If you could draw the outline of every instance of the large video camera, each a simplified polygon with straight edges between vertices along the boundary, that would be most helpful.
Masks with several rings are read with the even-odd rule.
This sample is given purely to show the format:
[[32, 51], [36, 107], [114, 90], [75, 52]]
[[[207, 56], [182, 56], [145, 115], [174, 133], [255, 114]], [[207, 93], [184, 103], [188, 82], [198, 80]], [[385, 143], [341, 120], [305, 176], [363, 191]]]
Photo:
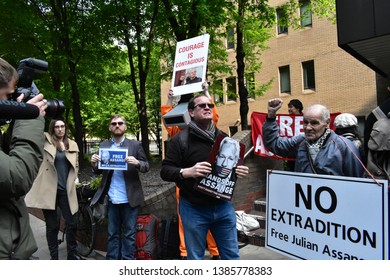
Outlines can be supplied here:
[[[48, 67], [48, 62], [41, 60], [33, 58], [27, 58], [19, 61], [19, 65], [17, 69], [17, 72], [19, 76], [17, 87], [12, 97], [13, 101], [22, 94], [24, 94], [23, 102], [26, 102], [34, 97], [40, 92], [33, 81], [35, 73], [43, 73], [47, 71]], [[58, 117], [65, 111], [65, 107], [63, 101], [59, 99], [48, 99], [47, 102], [46, 117], [56, 118]]]

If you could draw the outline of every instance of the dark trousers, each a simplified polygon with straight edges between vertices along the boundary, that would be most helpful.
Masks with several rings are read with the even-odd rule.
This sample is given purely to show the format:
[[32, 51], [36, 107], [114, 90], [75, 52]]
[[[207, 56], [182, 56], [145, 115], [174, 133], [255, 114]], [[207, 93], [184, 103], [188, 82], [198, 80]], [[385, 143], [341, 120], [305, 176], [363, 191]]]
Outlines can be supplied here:
[[56, 205], [56, 210], [51, 210], [43, 209], [43, 213], [45, 218], [46, 224], [46, 237], [51, 258], [52, 259], [58, 259], [58, 235], [60, 227], [60, 216], [57, 210], [60, 209], [63, 217], [65, 221], [66, 235], [67, 253], [68, 259], [73, 257], [73, 256], [77, 255], [77, 244], [76, 240], [77, 222], [77, 215], [72, 215], [70, 209], [67, 195], [66, 191], [57, 190]]

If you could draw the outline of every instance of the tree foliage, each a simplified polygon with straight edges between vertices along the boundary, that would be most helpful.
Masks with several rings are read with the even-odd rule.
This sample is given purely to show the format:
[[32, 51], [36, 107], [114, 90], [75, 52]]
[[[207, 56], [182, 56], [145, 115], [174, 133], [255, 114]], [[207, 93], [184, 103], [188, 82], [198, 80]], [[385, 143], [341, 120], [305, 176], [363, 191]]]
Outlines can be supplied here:
[[[149, 139], [155, 140], [161, 148], [160, 137], [161, 126], [160, 111], [160, 80], [171, 78], [176, 42], [206, 33], [210, 34], [210, 46], [207, 72], [207, 76], [212, 79], [217, 79], [228, 74], [233, 76], [236, 69], [239, 86], [240, 110], [243, 130], [247, 125], [248, 104], [245, 83], [245, 74], [260, 70], [261, 64], [261, 54], [266, 48], [266, 43], [271, 37], [270, 28], [275, 24], [275, 11], [266, 0], [251, 1], [247, 0], [108, 0], [2, 0], [0, 6], [2, 12], [0, 36], [0, 55], [15, 66], [21, 58], [34, 57], [50, 62], [48, 73], [35, 76], [37, 87], [44, 93], [46, 98], [58, 98], [64, 100], [66, 107], [64, 117], [67, 122], [83, 156], [83, 144], [87, 138], [109, 138], [108, 119], [113, 113], [120, 113], [126, 117], [129, 132], [142, 140], [144, 151], [149, 152]], [[312, 11], [320, 16], [335, 20], [335, 0], [312, 0]], [[228, 64], [225, 42], [227, 27], [234, 27], [236, 31], [236, 62], [232, 65]], [[297, 27], [296, 10], [299, 6], [299, 0], [290, 0], [281, 7], [286, 10], [286, 24]], [[259, 94], [268, 88], [270, 82], [257, 86]]]
[[[97, 7], [90, 1], [70, 1], [62, 0], [52, 1], [46, 0], [40, 1], [30, 0], [22, 1], [2, 1], [3, 8], [12, 11], [2, 18], [2, 30], [13, 30], [3, 35], [1, 45], [14, 44], [14, 55], [22, 56], [36, 56], [49, 62], [49, 76], [52, 84], [45, 83], [41, 89], [47, 97], [55, 96], [65, 99], [66, 109], [65, 117], [71, 128], [75, 139], [80, 149], [80, 157], [83, 157], [83, 137], [81, 112], [80, 103], [82, 94], [79, 88], [80, 73], [88, 73], [91, 77], [92, 73], [81, 69], [82, 65], [87, 65], [91, 67], [99, 63], [98, 57], [106, 52], [102, 47], [103, 40], [100, 36], [100, 28], [94, 16]], [[29, 46], [27, 48], [18, 46]], [[72, 118], [68, 118], [71, 113]]]

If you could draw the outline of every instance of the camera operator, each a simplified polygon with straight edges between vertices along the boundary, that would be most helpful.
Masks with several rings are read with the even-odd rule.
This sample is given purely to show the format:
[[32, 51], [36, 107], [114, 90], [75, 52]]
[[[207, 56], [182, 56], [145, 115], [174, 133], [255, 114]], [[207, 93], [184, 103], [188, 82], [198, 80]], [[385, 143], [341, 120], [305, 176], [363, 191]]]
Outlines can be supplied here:
[[[1, 146], [0, 155], [0, 226], [0, 259], [29, 259], [37, 249], [37, 245], [32, 232], [29, 222], [29, 217], [24, 200], [24, 196], [30, 189], [39, 169], [43, 156], [44, 134], [44, 117], [47, 105], [42, 94], [39, 94], [29, 100], [28, 103], [37, 106], [40, 111], [40, 115], [37, 119], [23, 120], [16, 120], [12, 122], [7, 133], [10, 138], [10, 143], [9, 147], [4, 147], [5, 143], [0, 130], [0, 142]], [[9, 98], [15, 90], [18, 79], [18, 75], [15, 68], [11, 66], [8, 62], [0, 58], [0, 100], [5, 100]], [[24, 98], [22, 94], [16, 101], [20, 101]], [[10, 150], [6, 154], [4, 150]]]

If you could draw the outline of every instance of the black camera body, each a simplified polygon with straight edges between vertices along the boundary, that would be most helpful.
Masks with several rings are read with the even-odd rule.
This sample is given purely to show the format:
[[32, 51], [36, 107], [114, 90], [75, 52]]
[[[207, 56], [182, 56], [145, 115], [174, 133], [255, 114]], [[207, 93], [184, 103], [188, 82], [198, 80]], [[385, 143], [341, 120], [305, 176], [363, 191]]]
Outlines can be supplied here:
[[[40, 93], [38, 89], [33, 81], [36, 73], [43, 73], [47, 71], [48, 67], [48, 62], [41, 60], [33, 58], [26, 58], [19, 61], [19, 65], [17, 69], [17, 72], [19, 76], [19, 80], [17, 86], [17, 88], [14, 93], [12, 99], [15, 100], [22, 94], [24, 94], [23, 102], [26, 102]], [[48, 99], [47, 102], [46, 117], [57, 118], [65, 111], [65, 107], [63, 101], [59, 99]]]

